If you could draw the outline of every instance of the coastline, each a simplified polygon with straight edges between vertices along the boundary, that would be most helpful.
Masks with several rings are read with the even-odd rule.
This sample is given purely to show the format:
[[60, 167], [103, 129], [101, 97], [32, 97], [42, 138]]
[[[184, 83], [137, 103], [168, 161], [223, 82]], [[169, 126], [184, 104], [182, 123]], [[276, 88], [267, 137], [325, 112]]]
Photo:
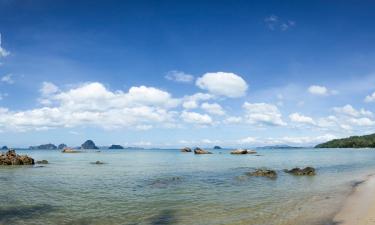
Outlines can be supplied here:
[[369, 175], [363, 180], [354, 184], [353, 190], [352, 192], [345, 201], [343, 206], [339, 212], [334, 216], [332, 224], [335, 225], [375, 225], [375, 174]]

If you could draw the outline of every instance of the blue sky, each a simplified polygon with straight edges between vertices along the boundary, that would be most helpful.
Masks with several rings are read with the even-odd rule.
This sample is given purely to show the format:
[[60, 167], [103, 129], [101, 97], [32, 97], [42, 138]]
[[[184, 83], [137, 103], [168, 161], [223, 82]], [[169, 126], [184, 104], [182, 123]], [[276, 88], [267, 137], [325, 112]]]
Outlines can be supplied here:
[[24, 1], [0, 0], [0, 31], [2, 38], [0, 53], [0, 145], [25, 146], [51, 142], [78, 145], [90, 137], [100, 145], [115, 144], [164, 147], [197, 146], [255, 146], [272, 144], [311, 145], [333, 138], [374, 132], [375, 119], [372, 113], [375, 109], [375, 49], [374, 2], [336, 1], [116, 1]]

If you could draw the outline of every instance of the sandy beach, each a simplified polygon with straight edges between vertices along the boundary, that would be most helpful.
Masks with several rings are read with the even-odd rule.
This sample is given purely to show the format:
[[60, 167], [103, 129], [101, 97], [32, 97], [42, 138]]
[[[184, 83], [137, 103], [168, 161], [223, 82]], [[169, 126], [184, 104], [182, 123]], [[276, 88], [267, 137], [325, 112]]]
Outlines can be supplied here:
[[354, 188], [353, 193], [349, 196], [340, 212], [334, 217], [334, 224], [341, 225], [375, 225], [375, 175], [369, 175], [364, 181], [360, 183]]

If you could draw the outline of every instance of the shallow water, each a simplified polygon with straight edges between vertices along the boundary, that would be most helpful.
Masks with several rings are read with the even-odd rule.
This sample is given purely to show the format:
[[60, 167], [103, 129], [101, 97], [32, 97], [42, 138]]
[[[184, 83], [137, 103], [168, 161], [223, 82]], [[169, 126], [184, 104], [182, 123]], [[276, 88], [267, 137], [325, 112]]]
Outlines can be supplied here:
[[[239, 224], [262, 225], [301, 225], [328, 224], [332, 216], [339, 208], [354, 183], [367, 175], [375, 172], [375, 151], [367, 149], [345, 149], [340, 150], [330, 149], [262, 149], [257, 152], [262, 156], [250, 155], [230, 155], [228, 150], [213, 150], [213, 155], [195, 155], [191, 153], [182, 153], [177, 150], [115, 150], [89, 151], [85, 153], [67, 154], [51, 150], [19, 150], [18, 154], [27, 154], [38, 160], [47, 159], [49, 163], [43, 167], [22, 166], [0, 167], [0, 224], [189, 224]], [[281, 171], [294, 167], [314, 166], [319, 174], [314, 177], [295, 177]], [[245, 173], [259, 167], [267, 167], [278, 171], [278, 178], [274, 180], [261, 177], [247, 177]], [[98, 160], [106, 163], [102, 165], [90, 164]]]

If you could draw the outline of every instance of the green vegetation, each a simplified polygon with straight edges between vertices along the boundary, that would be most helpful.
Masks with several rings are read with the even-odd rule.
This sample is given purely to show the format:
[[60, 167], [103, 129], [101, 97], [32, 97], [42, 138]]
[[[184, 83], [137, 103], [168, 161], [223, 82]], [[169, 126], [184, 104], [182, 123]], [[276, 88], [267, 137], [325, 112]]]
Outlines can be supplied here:
[[370, 134], [372, 135], [357, 136], [353, 136], [346, 138], [340, 139], [336, 139], [323, 143], [316, 145], [315, 148], [364, 148], [368, 147], [371, 148], [375, 148], [375, 134]]

